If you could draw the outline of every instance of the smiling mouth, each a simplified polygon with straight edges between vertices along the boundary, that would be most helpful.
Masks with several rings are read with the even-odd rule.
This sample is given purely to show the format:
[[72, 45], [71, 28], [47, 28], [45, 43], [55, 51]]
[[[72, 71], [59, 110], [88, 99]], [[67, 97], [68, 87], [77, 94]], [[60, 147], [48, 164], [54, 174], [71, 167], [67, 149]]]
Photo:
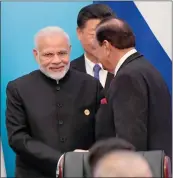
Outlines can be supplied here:
[[62, 67], [50, 67], [49, 69], [55, 72], [58, 71], [60, 71], [64, 69], [64, 66], [60, 66]]

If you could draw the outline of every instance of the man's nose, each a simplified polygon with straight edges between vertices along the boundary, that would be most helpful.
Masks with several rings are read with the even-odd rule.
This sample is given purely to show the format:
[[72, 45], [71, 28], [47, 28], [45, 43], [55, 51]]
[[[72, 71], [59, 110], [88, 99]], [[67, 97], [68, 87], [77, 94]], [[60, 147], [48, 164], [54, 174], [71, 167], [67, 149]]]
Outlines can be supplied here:
[[54, 57], [53, 61], [51, 62], [56, 63], [61, 63], [61, 58], [56, 54]]

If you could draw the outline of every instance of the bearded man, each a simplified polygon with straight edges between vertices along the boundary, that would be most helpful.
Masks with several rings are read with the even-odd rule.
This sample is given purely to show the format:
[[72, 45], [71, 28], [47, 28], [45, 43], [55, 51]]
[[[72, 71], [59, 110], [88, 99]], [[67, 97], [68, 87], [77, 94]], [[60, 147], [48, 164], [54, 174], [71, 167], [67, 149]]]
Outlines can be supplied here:
[[88, 75], [75, 70], [69, 69], [70, 65], [70, 53], [71, 47], [68, 34], [64, 32], [64, 30], [58, 27], [46, 27], [38, 32], [35, 37], [35, 48], [33, 51], [34, 56], [39, 65], [40, 69], [18, 78], [8, 83], [6, 92], [7, 92], [6, 122], [9, 144], [10, 146], [16, 154], [16, 177], [56, 177], [57, 165], [64, 152], [72, 151], [78, 149], [87, 150], [92, 146], [95, 141], [95, 115], [100, 105], [102, 87], [99, 81]]

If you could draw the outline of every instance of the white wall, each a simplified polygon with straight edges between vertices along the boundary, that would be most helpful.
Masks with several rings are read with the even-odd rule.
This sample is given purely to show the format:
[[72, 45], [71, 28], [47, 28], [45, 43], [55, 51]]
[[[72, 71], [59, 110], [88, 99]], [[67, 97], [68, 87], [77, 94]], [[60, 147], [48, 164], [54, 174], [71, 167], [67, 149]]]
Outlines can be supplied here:
[[135, 1], [135, 3], [141, 13], [145, 19], [153, 33], [154, 33], [156, 37], [164, 49], [167, 54], [170, 58], [172, 61], [172, 2], [168, 1], [167, 2], [161, 1], [160, 2], [158, 1]]

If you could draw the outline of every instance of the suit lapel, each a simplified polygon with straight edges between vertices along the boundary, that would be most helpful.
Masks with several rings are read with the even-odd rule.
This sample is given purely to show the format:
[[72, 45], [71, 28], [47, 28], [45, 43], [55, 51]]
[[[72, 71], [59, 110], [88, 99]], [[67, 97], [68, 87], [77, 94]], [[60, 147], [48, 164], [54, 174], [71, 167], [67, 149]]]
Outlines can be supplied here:
[[72, 67], [78, 70], [78, 71], [86, 73], [85, 62], [84, 55], [83, 55], [78, 58], [76, 63], [75, 66]]

